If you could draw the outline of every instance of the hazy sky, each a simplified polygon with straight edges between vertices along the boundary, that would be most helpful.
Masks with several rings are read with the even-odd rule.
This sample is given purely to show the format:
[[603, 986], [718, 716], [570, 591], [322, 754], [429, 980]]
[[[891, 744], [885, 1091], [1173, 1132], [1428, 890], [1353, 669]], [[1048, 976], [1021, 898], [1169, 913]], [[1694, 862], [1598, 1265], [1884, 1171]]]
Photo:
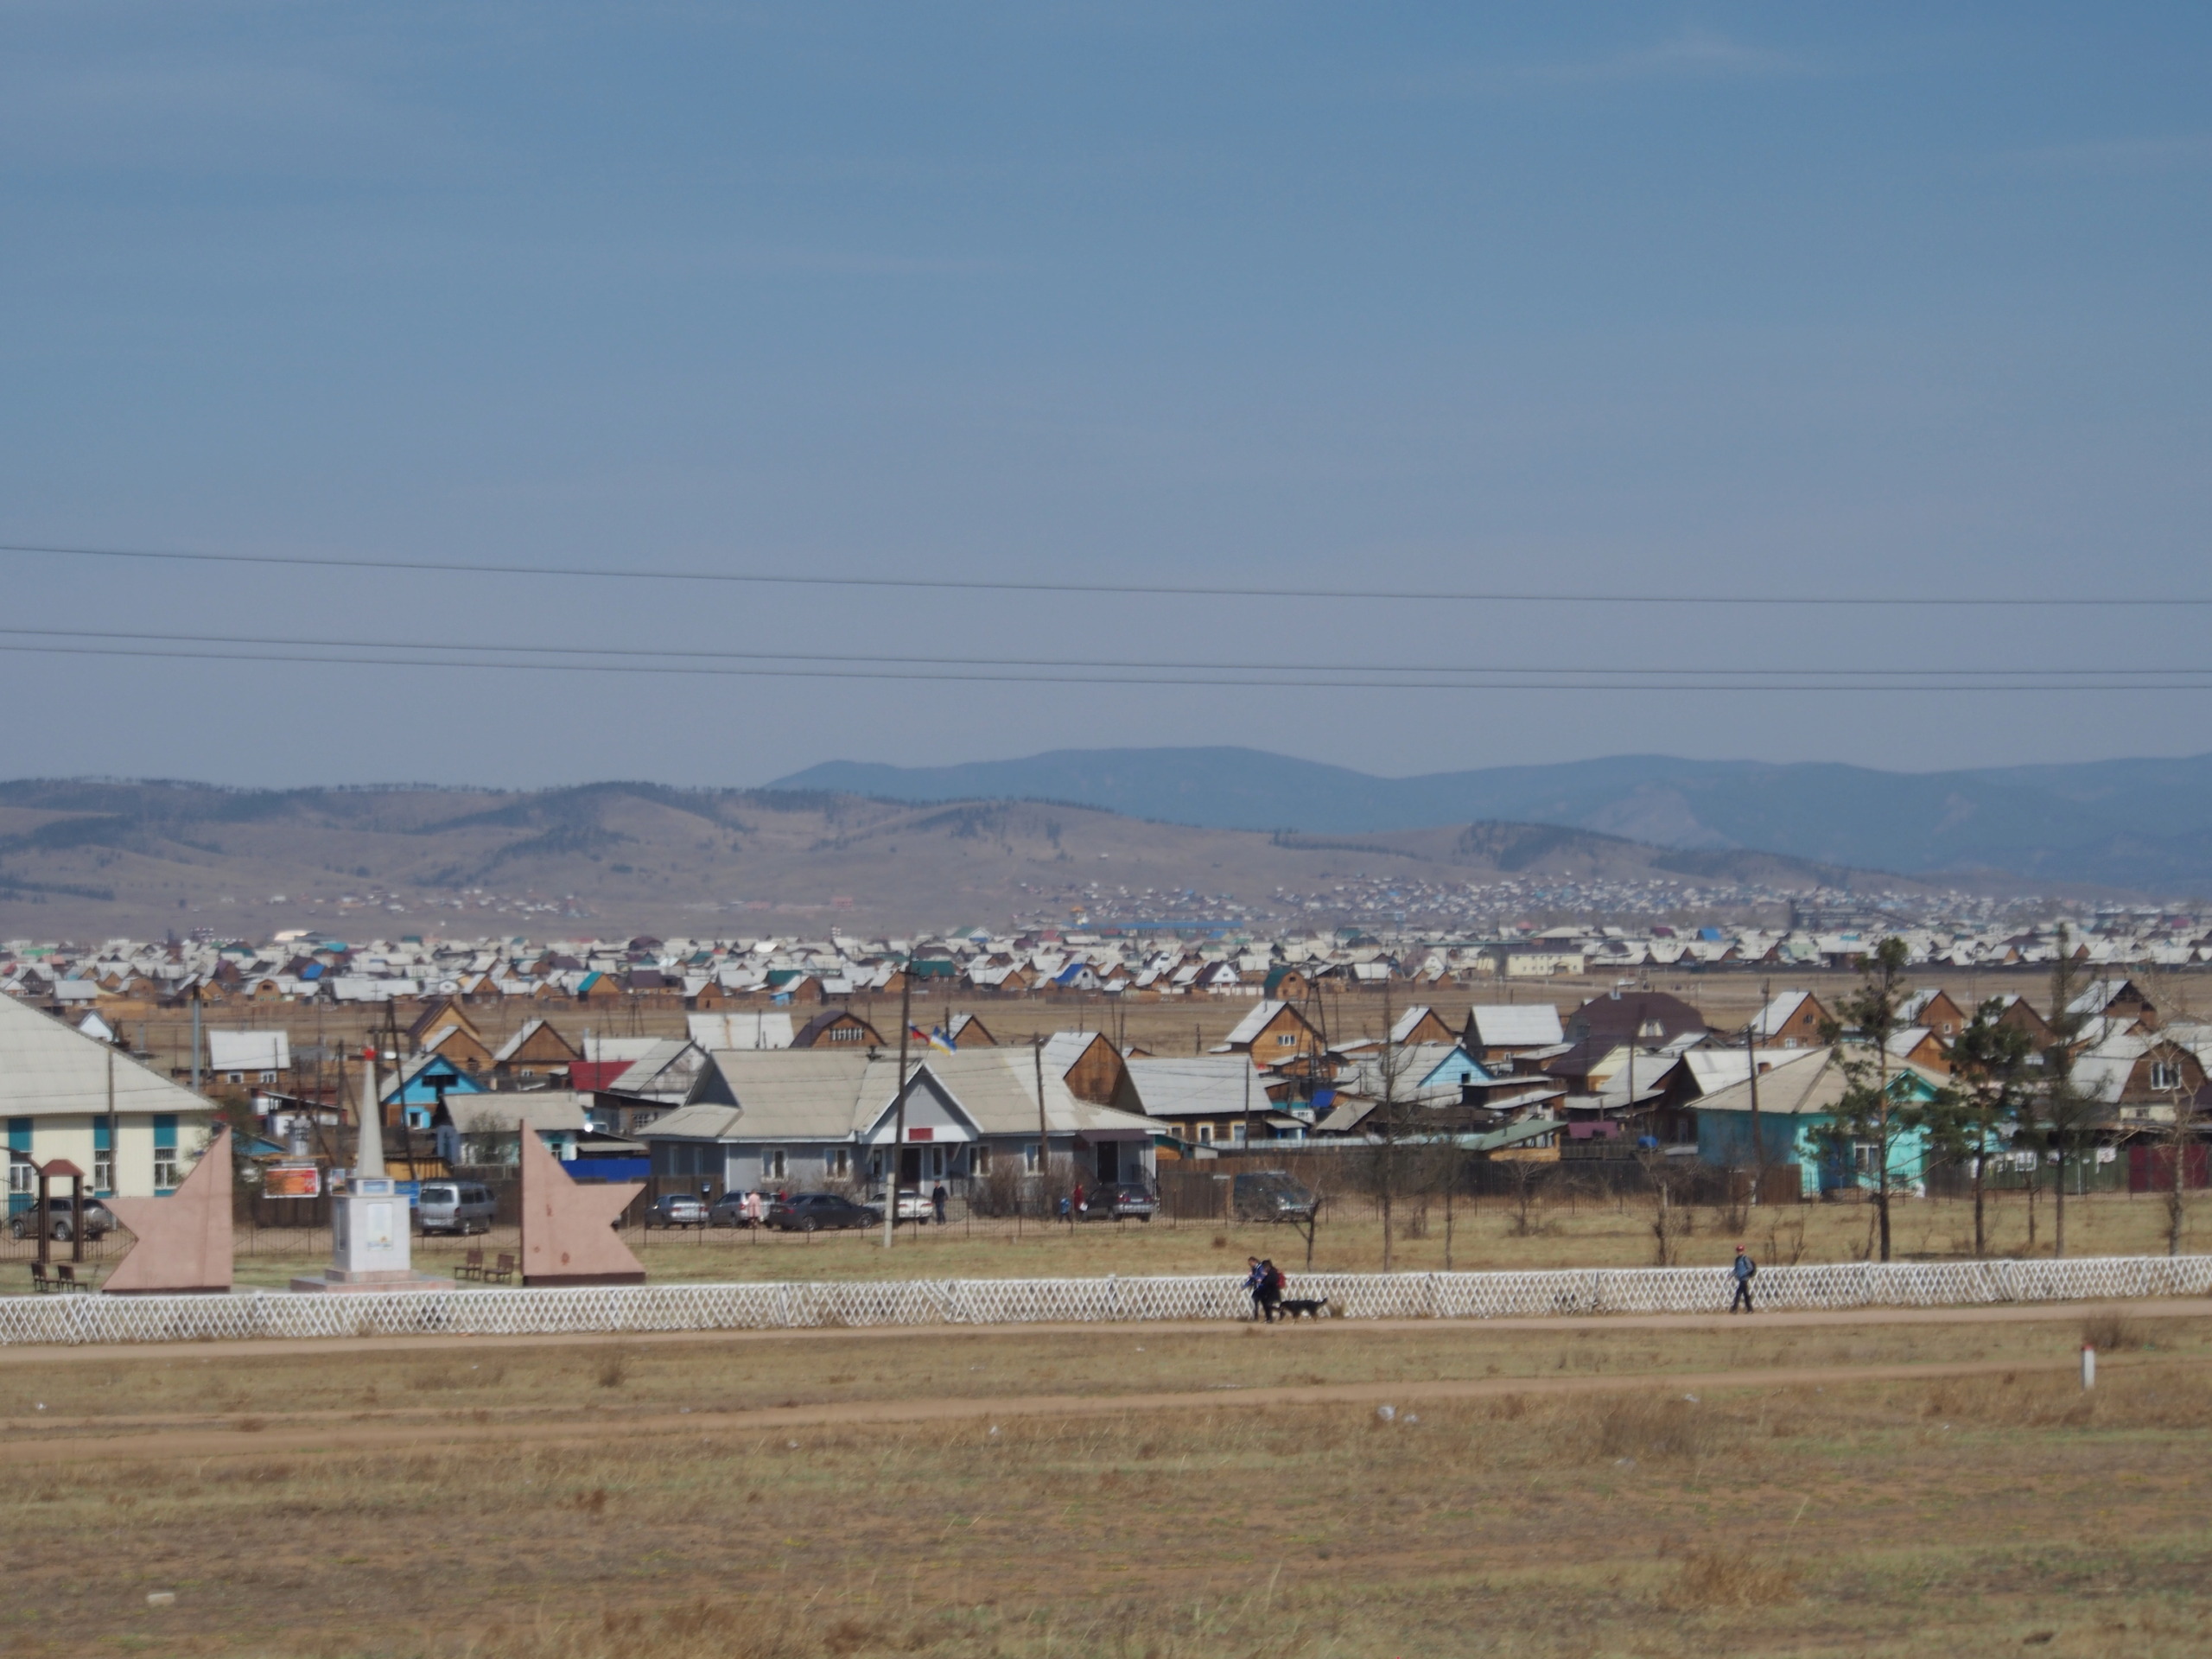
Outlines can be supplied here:
[[[2199, 4], [1524, 7], [1176, 4], [209, 4], [0, 3], [0, 541], [583, 564], [1226, 582], [1252, 596], [1206, 601], [734, 588], [0, 558], [0, 624], [39, 628], [619, 648], [1223, 660], [1857, 666], [2195, 664], [2212, 612], [1888, 613], [1303, 603], [1265, 597], [1280, 582], [1693, 591], [2206, 594], [2212, 15]], [[0, 776], [97, 772], [273, 784], [359, 780], [757, 782], [828, 757], [941, 762], [1071, 746], [1238, 741], [1395, 773], [1640, 750], [1917, 767], [2204, 749], [2212, 693], [1989, 696], [1503, 693], [870, 683], [9, 653]]]

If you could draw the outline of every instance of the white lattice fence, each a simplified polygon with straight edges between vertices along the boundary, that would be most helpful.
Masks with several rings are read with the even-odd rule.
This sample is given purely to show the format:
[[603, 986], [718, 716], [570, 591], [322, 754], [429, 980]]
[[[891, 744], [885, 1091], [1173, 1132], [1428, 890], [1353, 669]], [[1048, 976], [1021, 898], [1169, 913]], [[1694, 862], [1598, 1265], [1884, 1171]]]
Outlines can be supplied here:
[[[673, 1284], [597, 1288], [497, 1288], [335, 1295], [252, 1291], [226, 1296], [132, 1297], [57, 1295], [0, 1298], [0, 1344], [29, 1344], [442, 1334], [543, 1334], [860, 1326], [1232, 1319], [1250, 1316], [1250, 1302], [1234, 1277], [887, 1281], [834, 1283]], [[1772, 1310], [1915, 1307], [2212, 1294], [2212, 1256], [1895, 1264], [1851, 1263], [1764, 1268], [1755, 1282], [1760, 1306]], [[1725, 1268], [1642, 1268], [1496, 1273], [1294, 1275], [1290, 1294], [1327, 1300], [1344, 1318], [1480, 1319], [1567, 1314], [1717, 1312], [1726, 1307], [1732, 1286]]]

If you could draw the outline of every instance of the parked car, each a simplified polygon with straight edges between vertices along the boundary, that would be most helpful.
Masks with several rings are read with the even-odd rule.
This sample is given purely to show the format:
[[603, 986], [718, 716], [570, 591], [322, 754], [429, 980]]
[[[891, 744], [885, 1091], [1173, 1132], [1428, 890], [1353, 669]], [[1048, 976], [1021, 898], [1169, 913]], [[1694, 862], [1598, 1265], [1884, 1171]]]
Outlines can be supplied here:
[[1141, 1185], [1132, 1183], [1111, 1183], [1102, 1185], [1088, 1194], [1084, 1219], [1095, 1220], [1134, 1218], [1148, 1223], [1158, 1209], [1157, 1198]]
[[1278, 1170], [1236, 1173], [1232, 1179], [1232, 1209], [1237, 1219], [1266, 1222], [1306, 1221], [1314, 1215], [1319, 1202], [1312, 1190], [1291, 1179], [1287, 1172]]
[[751, 1194], [733, 1189], [716, 1199], [708, 1211], [708, 1224], [715, 1227], [747, 1227], [756, 1224], [748, 1212], [748, 1201], [758, 1197], [763, 1217], [772, 1200], [765, 1194]]
[[417, 1227], [423, 1234], [446, 1233], [466, 1236], [487, 1232], [496, 1214], [496, 1205], [492, 1192], [483, 1185], [465, 1182], [425, 1181], [419, 1189], [416, 1208]]
[[809, 1232], [842, 1229], [865, 1229], [882, 1224], [882, 1211], [856, 1203], [840, 1195], [825, 1192], [794, 1194], [777, 1200], [767, 1211], [764, 1224], [776, 1230]]
[[703, 1227], [709, 1224], [708, 1205], [697, 1195], [684, 1193], [662, 1194], [654, 1201], [648, 1212], [646, 1225], [678, 1228]]
[[[48, 1197], [49, 1235], [54, 1240], [67, 1241], [73, 1237], [72, 1199], [66, 1197]], [[118, 1224], [111, 1211], [97, 1199], [89, 1198], [85, 1201], [85, 1230], [87, 1239], [96, 1239], [115, 1230]], [[13, 1239], [21, 1240], [35, 1236], [35, 1224], [31, 1209], [25, 1209], [11, 1217], [9, 1227]]]
[[[901, 1188], [898, 1195], [897, 1219], [901, 1222], [927, 1223], [934, 1218], [934, 1209], [927, 1195], [915, 1190]], [[869, 1194], [868, 1203], [877, 1208], [880, 1218], [882, 1205], [886, 1203], [884, 1193], [879, 1192]]]

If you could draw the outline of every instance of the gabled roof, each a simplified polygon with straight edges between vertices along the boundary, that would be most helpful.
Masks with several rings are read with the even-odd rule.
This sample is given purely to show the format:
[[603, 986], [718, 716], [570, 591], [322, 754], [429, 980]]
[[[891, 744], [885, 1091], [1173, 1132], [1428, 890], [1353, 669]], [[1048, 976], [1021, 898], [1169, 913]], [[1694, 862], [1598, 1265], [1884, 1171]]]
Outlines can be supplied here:
[[1288, 1002], [1262, 998], [1225, 1038], [1225, 1044], [1232, 1048], [1241, 1046], [1249, 1046], [1274, 1020], [1287, 1010], [1303, 1027], [1306, 1023], [1303, 1018]]
[[[834, 1050], [720, 1051], [709, 1056], [686, 1106], [640, 1132], [647, 1138], [682, 1138], [691, 1133], [682, 1127], [698, 1107], [735, 1108], [736, 1120], [712, 1138], [753, 1141], [856, 1141], [888, 1135], [886, 1123], [898, 1097], [899, 1068], [894, 1057]], [[926, 1091], [948, 1112], [982, 1136], [1036, 1136], [1039, 1108], [1033, 1058], [1021, 1048], [987, 1048], [964, 1052], [928, 1051], [910, 1064], [910, 1117], [924, 1109], [916, 1091]], [[1049, 1070], [1044, 1078], [1045, 1113], [1049, 1132], [1135, 1139], [1151, 1134], [1146, 1119], [1077, 1100]]]
[[108, 1109], [107, 1080], [112, 1065], [115, 1110], [123, 1113], [170, 1113], [204, 1116], [213, 1111], [211, 1103], [113, 1047], [10, 997], [0, 996], [0, 1116], [103, 1115]]
[[1813, 996], [1809, 991], [1789, 991], [1777, 995], [1758, 1014], [1751, 1023], [1755, 1037], [1768, 1038], [1778, 1035]]
[[1469, 1011], [1467, 1030], [1477, 1047], [1535, 1047], [1562, 1045], [1565, 1037], [1557, 1008], [1549, 1003], [1472, 1006]]
[[1144, 1112], [1155, 1117], [1236, 1116], [1249, 1109], [1259, 1113], [1269, 1106], [1263, 1077], [1245, 1054], [1229, 1055], [1167, 1058], [1131, 1058], [1125, 1062]]
[[[1834, 1049], [1824, 1046], [1808, 1050], [1772, 1065], [1758, 1077], [1758, 1106], [1762, 1114], [1792, 1116], [1834, 1114], [1851, 1081]], [[1728, 1085], [1694, 1102], [1696, 1111], [1751, 1111], [1752, 1102], [1749, 1079]], [[1909, 1063], [1891, 1064], [1892, 1087], [1902, 1085], [1913, 1093], [1932, 1095], [1944, 1086], [1943, 1080]], [[1853, 1051], [1853, 1058], [1872, 1058], [1872, 1049]]]
[[692, 1041], [706, 1051], [722, 1049], [780, 1049], [791, 1047], [794, 1033], [790, 1013], [783, 1011], [736, 1011], [693, 1014], [687, 1016], [687, 1028]]

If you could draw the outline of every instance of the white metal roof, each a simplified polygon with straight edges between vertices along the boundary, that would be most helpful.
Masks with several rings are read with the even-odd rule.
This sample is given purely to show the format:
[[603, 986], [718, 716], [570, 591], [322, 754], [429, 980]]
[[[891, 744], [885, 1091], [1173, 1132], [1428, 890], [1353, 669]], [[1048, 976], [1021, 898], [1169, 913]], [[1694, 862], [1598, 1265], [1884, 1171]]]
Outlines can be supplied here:
[[1473, 1006], [1468, 1018], [1478, 1046], [1485, 1047], [1503, 1046], [1540, 1046], [1563, 1043], [1564, 1033], [1557, 1008], [1549, 1003]]
[[107, 1079], [111, 1064], [116, 1111], [209, 1115], [213, 1109], [211, 1103], [118, 1050], [12, 998], [0, 997], [0, 1116], [99, 1115], [108, 1110]]

